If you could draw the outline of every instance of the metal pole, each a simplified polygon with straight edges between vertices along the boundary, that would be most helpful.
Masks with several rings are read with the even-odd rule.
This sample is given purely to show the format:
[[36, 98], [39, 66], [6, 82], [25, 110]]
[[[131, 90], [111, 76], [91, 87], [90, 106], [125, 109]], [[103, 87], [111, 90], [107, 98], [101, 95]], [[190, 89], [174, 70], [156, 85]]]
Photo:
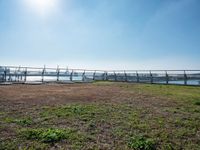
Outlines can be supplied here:
[[184, 85], [187, 85], [187, 75], [185, 69], [184, 72]]
[[68, 72], [69, 74], [68, 66], [66, 69], [66, 75], [68, 78]]
[[96, 70], [93, 74], [93, 80], [95, 80]]
[[117, 80], [117, 76], [114, 70], [114, 76], [116, 82]]
[[26, 82], [27, 76], [27, 69], [26, 67], [24, 74], [24, 82]]
[[20, 65], [18, 71], [18, 77], [17, 75], [18, 79], [18, 83], [20, 79]]
[[4, 79], [6, 83], [7, 80], [7, 68], [5, 68], [4, 73]]
[[57, 81], [59, 81], [59, 75], [60, 73], [59, 66], [57, 66]]
[[70, 75], [70, 81], [74, 80], [73, 79], [73, 69]]
[[15, 83], [16, 81], [17, 75], [16, 71], [17, 71], [15, 68]]
[[106, 71], [105, 74], [104, 80], [108, 81], [106, 80], [108, 80], [107, 73]]
[[82, 75], [82, 81], [85, 81], [85, 69]]
[[11, 83], [12, 77], [11, 79], [11, 74], [9, 72], [9, 79], [8, 79]]
[[126, 83], [128, 80], [127, 79], [127, 75], [125, 69], [124, 72], [125, 79]]
[[150, 70], [150, 82], [152, 85], [153, 81], [153, 76]]
[[166, 84], [169, 84], [169, 76], [166, 70]]
[[139, 75], [137, 71], [136, 72], [137, 81], [139, 84]]
[[42, 82], [44, 82], [44, 78], [45, 68], [45, 64], [44, 67], [42, 71]]

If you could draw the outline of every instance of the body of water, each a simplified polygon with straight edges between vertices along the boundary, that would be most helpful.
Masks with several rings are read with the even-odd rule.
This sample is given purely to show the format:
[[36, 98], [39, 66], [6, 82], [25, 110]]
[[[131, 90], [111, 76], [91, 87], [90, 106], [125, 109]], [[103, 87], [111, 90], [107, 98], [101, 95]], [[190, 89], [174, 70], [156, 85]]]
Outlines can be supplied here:
[[[27, 76], [26, 81], [27, 82], [43, 82], [41, 81], [48, 82], [53, 82], [57, 81], [57, 77], [56, 76], [50, 77], [52, 76], [44, 76], [42, 79], [42, 76]], [[22, 81], [22, 82], [24, 81], [24, 77], [13, 77], [9, 78], [8, 76], [7, 81]], [[200, 85], [200, 80], [187, 80], [187, 84], [190, 85]], [[169, 81], [168, 84], [174, 84], [183, 85], [185, 84], [184, 80], [177, 80], [175, 81]], [[59, 76], [59, 81], [61, 81], [65, 82], [70, 81], [70, 76], [65, 76], [67, 77], [62, 76], [60, 78]], [[72, 81], [81, 81], [83, 80], [82, 76], [73, 76], [72, 79]], [[166, 81], [155, 81], [157, 82], [152, 82], [155, 83], [166, 84]], [[91, 75], [88, 79], [86, 76], [85, 81], [90, 81], [92, 80], [92, 76]], [[104, 80], [98, 77], [95, 78], [98, 80]], [[132, 81], [129, 80], [129, 82], [136, 82], [136, 80]], [[150, 80], [146, 80], [146, 82], [150, 83]], [[115, 79], [108, 79], [113, 81]], [[118, 81], [120, 81], [119, 79]]]

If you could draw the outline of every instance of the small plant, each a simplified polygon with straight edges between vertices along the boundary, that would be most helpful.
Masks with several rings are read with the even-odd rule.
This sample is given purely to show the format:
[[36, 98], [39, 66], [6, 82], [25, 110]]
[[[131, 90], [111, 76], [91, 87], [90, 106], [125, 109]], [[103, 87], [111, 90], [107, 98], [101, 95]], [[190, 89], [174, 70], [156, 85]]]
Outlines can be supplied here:
[[194, 104], [196, 105], [200, 105], [200, 99], [199, 101], [195, 101]]
[[95, 112], [98, 111], [98, 107], [91, 105], [80, 105], [74, 104], [72, 105], [68, 105], [60, 107], [58, 107], [51, 109], [45, 109], [43, 113], [41, 115], [44, 117], [50, 117], [55, 116], [60, 118], [61, 117], [66, 117], [81, 118], [83, 120], [87, 121], [92, 119], [93, 117], [94, 119]]
[[49, 128], [51, 129], [27, 129], [23, 130], [20, 132], [22, 136], [23, 136], [28, 139], [34, 139], [47, 143], [51, 143], [59, 141], [63, 139], [65, 139], [69, 138], [69, 137], [72, 132], [73, 131], [69, 129], [67, 130], [59, 129], [55, 129]]
[[131, 148], [135, 150], [155, 150], [155, 144], [153, 140], [152, 139], [148, 139], [144, 137], [140, 136], [136, 137], [131, 137], [128, 143], [129, 148]]
[[31, 125], [32, 124], [32, 120], [29, 118], [27, 119], [15, 119], [13, 122], [19, 125], [24, 126]]
[[32, 122], [31, 118], [17, 119], [10, 118], [6, 118], [5, 121], [5, 122], [10, 123], [15, 123], [22, 126], [27, 126], [32, 124]]

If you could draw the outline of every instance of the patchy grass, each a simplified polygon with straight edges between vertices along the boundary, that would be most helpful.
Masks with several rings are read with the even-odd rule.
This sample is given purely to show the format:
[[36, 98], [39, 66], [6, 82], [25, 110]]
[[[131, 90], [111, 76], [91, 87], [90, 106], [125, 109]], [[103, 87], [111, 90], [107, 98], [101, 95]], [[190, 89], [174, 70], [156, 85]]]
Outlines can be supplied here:
[[24, 129], [20, 130], [20, 135], [21, 133], [22, 137], [24, 137], [29, 140], [31, 139], [34, 140], [38, 140], [42, 142], [48, 143], [52, 143], [60, 141], [64, 139], [69, 139], [72, 135], [73, 137], [72, 133], [73, 135], [73, 130], [69, 129], [65, 130], [61, 129], [56, 129], [50, 128], [48, 129]]
[[97, 111], [100, 107], [98, 108], [97, 106], [93, 105], [83, 105], [77, 104], [74, 104], [70, 105], [62, 106], [60, 107], [44, 108], [44, 110], [41, 114], [42, 117], [60, 117], [64, 118], [62, 117], [74, 118], [78, 118], [84, 120], [91, 120], [94, 116]]
[[27, 126], [32, 124], [32, 119], [30, 118], [17, 119], [11, 118], [5, 118], [5, 122], [10, 123], [15, 123], [22, 126]]
[[139, 90], [139, 91], [158, 96], [172, 98], [178, 100], [183, 100], [189, 102], [193, 102], [197, 100], [197, 99], [200, 100], [200, 87], [185, 86], [173, 85], [161, 85], [141, 84], [136, 85], [138, 86], [134, 86], [127, 88], [130, 89]]
[[[0, 101], [0, 112], [3, 112], [0, 118], [0, 149], [90, 149], [120, 149], [129, 150], [133, 149], [140, 150], [149, 150], [156, 149], [160, 150], [187, 149], [192, 149], [196, 150], [200, 149], [200, 110], [199, 105], [200, 91], [200, 87], [192, 87], [168, 85], [129, 84], [125, 83], [101, 82], [97, 82], [93, 84], [83, 85], [68, 85], [59, 89], [57, 92], [53, 93], [59, 86], [54, 87], [53, 85], [44, 88], [42, 92], [37, 91], [35, 95], [41, 95], [30, 100], [33, 101], [42, 97], [42, 99], [39, 103], [32, 105], [26, 101], [17, 107], [13, 104], [8, 105]], [[52, 95], [44, 99], [43, 95], [45, 93]], [[62, 102], [60, 98], [63, 93]], [[32, 86], [28, 88], [33, 88], [36, 86]], [[34, 88], [30, 93], [34, 92]], [[55, 101], [50, 101], [52, 99]]]

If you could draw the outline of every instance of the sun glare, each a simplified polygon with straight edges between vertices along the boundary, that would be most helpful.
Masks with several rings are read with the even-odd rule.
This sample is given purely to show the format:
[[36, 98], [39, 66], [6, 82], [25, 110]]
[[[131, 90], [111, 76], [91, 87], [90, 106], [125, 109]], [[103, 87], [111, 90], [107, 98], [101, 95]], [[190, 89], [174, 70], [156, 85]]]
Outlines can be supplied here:
[[33, 11], [39, 15], [44, 16], [45, 16], [53, 11], [55, 11], [56, 10], [58, 6], [58, 1], [60, 0], [24, 0], [24, 1], [28, 7], [29, 8]]

